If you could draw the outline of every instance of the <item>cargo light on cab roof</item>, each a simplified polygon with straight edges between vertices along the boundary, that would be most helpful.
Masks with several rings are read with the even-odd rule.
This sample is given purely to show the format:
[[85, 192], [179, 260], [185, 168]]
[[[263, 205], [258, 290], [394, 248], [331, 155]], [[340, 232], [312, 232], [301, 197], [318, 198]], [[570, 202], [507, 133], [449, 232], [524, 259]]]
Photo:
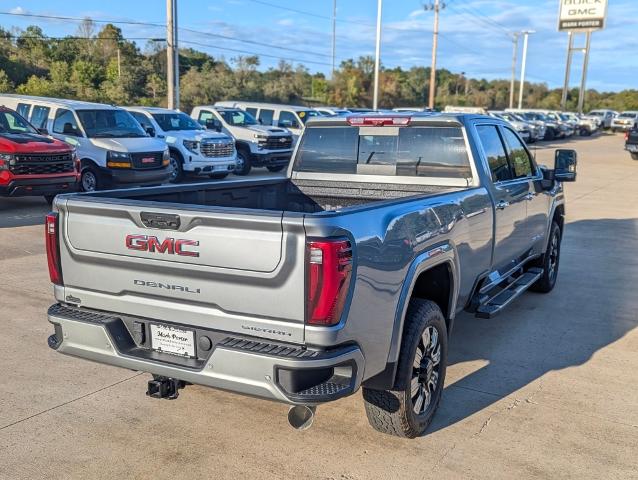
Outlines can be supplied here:
[[354, 116], [350, 117], [347, 117], [348, 124], [352, 126], [406, 126], [410, 124], [411, 120], [411, 116]]

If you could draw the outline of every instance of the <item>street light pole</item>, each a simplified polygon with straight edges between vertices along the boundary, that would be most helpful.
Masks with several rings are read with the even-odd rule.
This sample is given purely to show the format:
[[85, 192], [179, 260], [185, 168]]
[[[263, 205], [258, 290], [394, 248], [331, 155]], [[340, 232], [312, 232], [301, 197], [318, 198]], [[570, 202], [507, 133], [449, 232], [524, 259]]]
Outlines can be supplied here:
[[521, 32], [524, 36], [523, 45], [523, 54], [521, 72], [520, 88], [519, 92], [518, 107], [520, 110], [522, 107], [523, 97], [525, 77], [526, 64], [527, 54], [528, 38], [529, 34], [535, 33], [535, 31], [530, 30]]
[[439, 12], [441, 7], [440, 0], [434, 0], [434, 6], [425, 6], [424, 8], [434, 10], [434, 16], [433, 38], [432, 49], [432, 56], [429, 89], [429, 97], [428, 106], [430, 109], [434, 109], [436, 86], [436, 72], [437, 52], [439, 28]]
[[586, 31], [586, 45], [584, 53], [584, 59], [582, 73], [580, 89], [578, 103], [578, 113], [581, 114], [583, 113], [584, 102], [586, 91], [586, 81], [588, 65], [590, 48], [591, 40], [591, 31]]
[[336, 45], [336, 18], [337, 0], [333, 0], [332, 28], [332, 79], [334, 80], [335, 71]]
[[517, 53], [518, 49], [518, 41], [520, 36], [520, 32], [514, 32], [512, 40], [513, 44], [512, 69], [511, 81], [510, 85], [509, 108], [513, 108], [514, 102], [515, 89], [516, 75]]
[[377, 13], [376, 36], [375, 62], [374, 71], [374, 79], [373, 102], [373, 109], [378, 110], [379, 79], [380, 57], [381, 28], [382, 6], [382, 0], [377, 0], [378, 6]]
[[568, 93], [569, 85], [571, 63], [572, 59], [573, 45], [573, 35], [571, 31], [568, 31], [568, 45], [566, 67], [565, 71], [565, 75], [560, 107], [562, 111], [566, 110], [567, 97]]
[[167, 10], [167, 102], [168, 109], [179, 109], [179, 63], [177, 25], [177, 0], [167, 0], [166, 6]]

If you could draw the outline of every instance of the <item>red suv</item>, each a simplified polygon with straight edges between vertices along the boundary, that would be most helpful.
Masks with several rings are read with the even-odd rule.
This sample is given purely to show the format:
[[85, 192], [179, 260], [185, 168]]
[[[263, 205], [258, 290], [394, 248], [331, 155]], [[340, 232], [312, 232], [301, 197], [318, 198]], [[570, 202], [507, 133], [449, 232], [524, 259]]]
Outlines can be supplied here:
[[0, 196], [16, 196], [43, 195], [50, 203], [56, 194], [77, 191], [79, 182], [79, 165], [73, 147], [63, 142], [46, 136], [46, 131], [38, 131], [22, 117], [12, 110], [5, 107], [0, 107]]

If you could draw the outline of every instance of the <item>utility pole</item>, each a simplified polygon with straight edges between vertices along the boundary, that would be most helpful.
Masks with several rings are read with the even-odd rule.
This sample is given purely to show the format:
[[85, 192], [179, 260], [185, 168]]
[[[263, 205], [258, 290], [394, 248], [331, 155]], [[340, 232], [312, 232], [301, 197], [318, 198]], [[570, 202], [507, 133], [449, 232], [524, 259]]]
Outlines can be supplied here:
[[434, 16], [433, 38], [432, 49], [432, 57], [430, 77], [429, 88], [429, 99], [428, 106], [431, 110], [434, 108], [436, 85], [436, 68], [437, 52], [439, 28], [439, 13], [441, 9], [445, 8], [445, 4], [440, 2], [440, 0], [434, 0], [434, 4], [424, 5], [424, 10], [434, 10]]
[[337, 0], [332, 0], [332, 78], [334, 81], [335, 75], [335, 59], [337, 51]]
[[516, 77], [517, 53], [518, 49], [518, 41], [520, 36], [520, 32], [514, 32], [512, 35], [513, 48], [512, 65], [512, 72], [510, 85], [509, 108], [513, 108], [514, 102], [515, 89]]
[[588, 65], [590, 48], [591, 38], [591, 31], [586, 31], [586, 44], [584, 54], [583, 68], [582, 73], [580, 89], [578, 103], [578, 113], [581, 114], [583, 113], [584, 102], [586, 91], [586, 81]]
[[167, 97], [168, 109], [179, 109], [179, 62], [178, 49], [177, 26], [177, 0], [167, 0], [166, 6], [167, 8]]
[[117, 59], [118, 75], [118, 79], [122, 78], [121, 77], [121, 54], [119, 46], [117, 49]]
[[377, 0], [378, 6], [377, 13], [376, 36], [375, 62], [374, 71], [374, 79], [373, 102], [373, 109], [378, 110], [379, 79], [380, 57], [381, 28], [382, 6], [382, 0]]
[[530, 31], [526, 31], [520, 32], [524, 35], [523, 46], [523, 55], [521, 71], [521, 76], [519, 94], [518, 104], [518, 108], [521, 109], [522, 107], [524, 87], [527, 55], [528, 38], [529, 34], [536, 33], [532, 30], [528, 30]]
[[560, 107], [562, 111], [566, 110], [566, 105], [569, 86], [570, 72], [572, 58], [573, 44], [573, 35], [571, 31], [568, 31], [568, 44], [567, 57], [563, 89], [562, 93]]

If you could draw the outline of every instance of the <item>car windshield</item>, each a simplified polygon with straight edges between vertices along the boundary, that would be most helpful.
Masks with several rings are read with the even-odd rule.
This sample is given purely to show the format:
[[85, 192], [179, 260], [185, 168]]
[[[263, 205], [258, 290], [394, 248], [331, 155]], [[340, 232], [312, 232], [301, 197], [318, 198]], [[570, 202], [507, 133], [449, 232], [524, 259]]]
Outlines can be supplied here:
[[380, 175], [459, 178], [471, 178], [472, 174], [462, 129], [458, 127], [360, 127], [310, 127], [306, 130], [295, 161], [295, 171], [334, 174]]
[[516, 117], [511, 114], [507, 113], [498, 113], [497, 115], [501, 118], [507, 121], [512, 122], [519, 121]]
[[0, 134], [20, 134], [27, 133], [36, 134], [38, 133], [24, 118], [12, 111], [6, 110], [1, 112], [0, 113]]
[[163, 131], [172, 131], [195, 130], [202, 130], [203, 127], [186, 114], [179, 112], [173, 113], [154, 113], [152, 116]]
[[78, 110], [77, 113], [80, 121], [86, 133], [89, 138], [119, 138], [146, 137], [146, 134], [140, 125], [129, 112], [119, 109], [96, 109], [92, 110]]
[[635, 118], [637, 115], [638, 117], [638, 113], [634, 112], [624, 112], [619, 115], [619, 118]]
[[247, 126], [256, 125], [260, 124], [257, 121], [250, 113], [238, 109], [236, 110], [219, 110], [218, 112], [222, 117], [227, 124], [231, 126]]
[[600, 116], [600, 117], [604, 116], [604, 112], [600, 111], [592, 111], [587, 114], [590, 116]]
[[297, 111], [297, 113], [299, 117], [302, 121], [305, 124], [309, 118], [322, 116], [318, 111], [312, 110], [306, 110], [302, 111]]

